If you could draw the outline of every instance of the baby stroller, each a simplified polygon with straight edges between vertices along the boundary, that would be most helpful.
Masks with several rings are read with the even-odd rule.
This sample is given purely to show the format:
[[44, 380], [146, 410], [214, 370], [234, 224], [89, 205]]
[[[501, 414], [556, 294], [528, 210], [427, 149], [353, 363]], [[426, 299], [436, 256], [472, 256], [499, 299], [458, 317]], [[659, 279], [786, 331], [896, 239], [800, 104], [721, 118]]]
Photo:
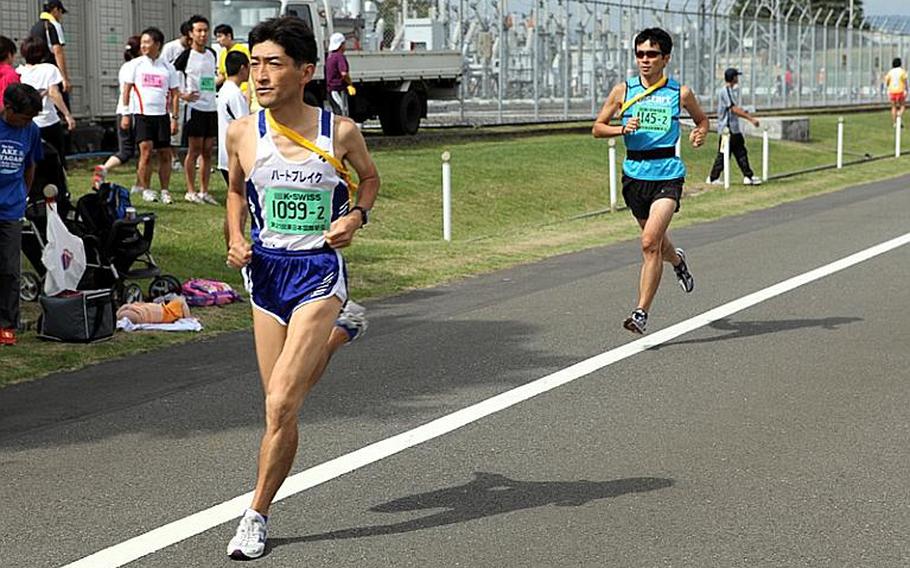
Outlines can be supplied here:
[[127, 211], [130, 207], [129, 190], [116, 184], [104, 183], [98, 190], [81, 197], [73, 208], [66, 184], [66, 175], [55, 154], [46, 154], [45, 161], [51, 160], [47, 167], [37, 167], [43, 175], [37, 176], [30, 192], [22, 238], [22, 250], [36, 273], [23, 272], [20, 296], [25, 301], [35, 301], [43, 288], [43, 279], [46, 272], [41, 258], [46, 242], [46, 199], [42, 190], [50, 182], [57, 186], [57, 208], [68, 230], [83, 241], [86, 255], [86, 270], [78, 286], [80, 290], [111, 289], [117, 305], [144, 300], [142, 288], [131, 280], [153, 279], [148, 288], [148, 297], [152, 299], [180, 291], [181, 283], [172, 275], [162, 275], [151, 254], [155, 220], [155, 213], [143, 213], [128, 217]]

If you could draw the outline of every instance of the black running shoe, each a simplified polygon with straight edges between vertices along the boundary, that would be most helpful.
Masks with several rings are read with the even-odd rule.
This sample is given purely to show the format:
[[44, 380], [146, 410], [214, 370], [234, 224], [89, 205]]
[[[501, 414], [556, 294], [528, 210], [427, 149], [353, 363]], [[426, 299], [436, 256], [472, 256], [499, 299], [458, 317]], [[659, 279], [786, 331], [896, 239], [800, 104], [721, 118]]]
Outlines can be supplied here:
[[680, 286], [683, 291], [690, 294], [694, 289], [695, 285], [694, 279], [689, 270], [685, 252], [682, 248], [677, 248], [676, 251], [681, 261], [674, 269]]
[[622, 324], [624, 328], [634, 333], [642, 335], [645, 333], [648, 315], [642, 308], [635, 308]]

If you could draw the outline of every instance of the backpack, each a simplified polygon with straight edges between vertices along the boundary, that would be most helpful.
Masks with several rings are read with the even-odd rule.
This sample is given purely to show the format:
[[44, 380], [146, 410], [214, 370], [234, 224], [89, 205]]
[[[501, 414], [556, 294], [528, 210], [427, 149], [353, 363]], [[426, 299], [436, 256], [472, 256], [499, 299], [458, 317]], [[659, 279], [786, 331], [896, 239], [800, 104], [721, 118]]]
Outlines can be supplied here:
[[243, 300], [232, 288], [229, 284], [215, 280], [192, 278], [183, 283], [181, 292], [186, 299], [188, 305], [193, 306], [210, 306], [214, 305], [219, 306]]

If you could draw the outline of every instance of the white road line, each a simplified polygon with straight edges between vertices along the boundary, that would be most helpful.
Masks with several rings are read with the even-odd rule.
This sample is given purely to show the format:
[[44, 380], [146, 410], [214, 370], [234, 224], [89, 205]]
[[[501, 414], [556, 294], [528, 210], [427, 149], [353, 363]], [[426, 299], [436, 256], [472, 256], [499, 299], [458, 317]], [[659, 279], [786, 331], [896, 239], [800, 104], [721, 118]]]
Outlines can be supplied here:
[[[722, 305], [694, 317], [531, 382], [447, 415], [415, 428], [305, 470], [288, 478], [274, 500], [279, 501], [432, 439], [439, 437], [485, 417], [585, 376], [610, 365], [789, 291], [910, 243], [910, 232], [898, 237]], [[116, 568], [237, 518], [253, 499], [250, 492], [105, 549], [67, 565], [62, 568]], [[211, 554], [222, 554], [220, 549]]]

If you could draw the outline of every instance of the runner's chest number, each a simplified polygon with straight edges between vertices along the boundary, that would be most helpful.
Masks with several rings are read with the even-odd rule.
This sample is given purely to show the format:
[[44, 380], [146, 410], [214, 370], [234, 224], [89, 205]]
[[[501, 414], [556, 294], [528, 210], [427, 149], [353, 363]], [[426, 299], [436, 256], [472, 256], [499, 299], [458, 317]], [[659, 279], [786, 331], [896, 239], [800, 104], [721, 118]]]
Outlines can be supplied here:
[[331, 192], [322, 190], [268, 188], [266, 192], [266, 213], [267, 229], [278, 233], [296, 235], [306, 235], [321, 234], [329, 229], [331, 220]]
[[665, 106], [638, 104], [635, 109], [632, 115], [639, 118], [639, 130], [653, 132], [669, 132], [672, 121], [672, 109]]

